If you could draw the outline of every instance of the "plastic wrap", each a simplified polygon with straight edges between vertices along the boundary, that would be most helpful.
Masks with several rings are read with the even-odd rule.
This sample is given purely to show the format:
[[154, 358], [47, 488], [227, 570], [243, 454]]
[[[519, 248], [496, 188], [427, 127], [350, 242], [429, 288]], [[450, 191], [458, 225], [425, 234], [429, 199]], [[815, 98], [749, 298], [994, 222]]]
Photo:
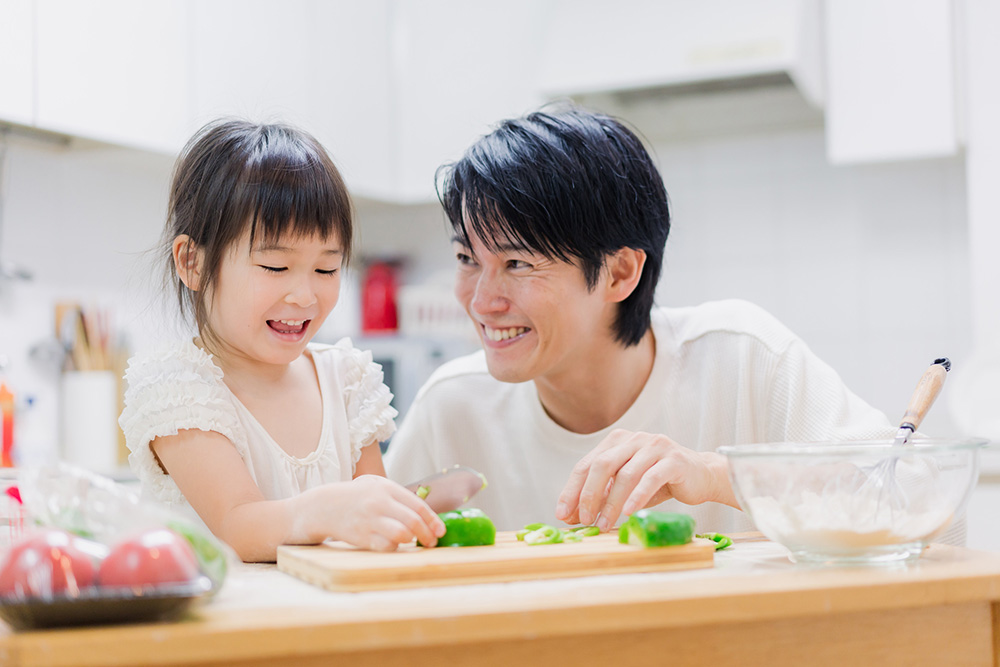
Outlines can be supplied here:
[[16, 629], [104, 623], [162, 620], [179, 616], [195, 602], [215, 594], [222, 586], [235, 553], [199, 524], [154, 503], [143, 500], [137, 492], [110, 479], [67, 464], [58, 464], [21, 470], [18, 485], [26, 517], [24, 533], [0, 554], [0, 616]]

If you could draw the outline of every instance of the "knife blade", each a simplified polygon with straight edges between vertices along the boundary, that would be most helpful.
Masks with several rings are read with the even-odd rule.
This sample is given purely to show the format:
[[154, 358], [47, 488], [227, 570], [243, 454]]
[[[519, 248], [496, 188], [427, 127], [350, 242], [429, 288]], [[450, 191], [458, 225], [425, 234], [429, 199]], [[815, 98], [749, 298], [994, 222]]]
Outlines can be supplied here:
[[470, 467], [456, 465], [403, 486], [409, 490], [422, 496], [425, 501], [436, 513], [444, 512], [456, 509], [470, 500], [474, 495], [487, 486], [487, 482], [484, 475]]

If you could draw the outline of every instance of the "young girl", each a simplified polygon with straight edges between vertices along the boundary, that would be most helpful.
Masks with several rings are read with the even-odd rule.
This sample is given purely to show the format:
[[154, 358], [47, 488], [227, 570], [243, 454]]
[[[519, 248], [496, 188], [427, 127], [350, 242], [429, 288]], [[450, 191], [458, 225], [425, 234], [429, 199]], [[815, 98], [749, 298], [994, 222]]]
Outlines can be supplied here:
[[322, 147], [310, 135], [286, 126], [220, 120], [201, 129], [185, 147], [175, 167], [163, 246], [170, 284], [174, 284], [182, 311], [193, 316], [199, 336], [129, 362], [125, 408], [120, 420], [130, 451], [129, 463], [149, 493], [171, 505], [189, 503], [210, 529], [247, 561], [274, 561], [278, 544], [315, 544], [329, 537], [374, 550], [390, 550], [415, 538], [432, 546], [445, 529], [442, 521], [417, 495], [386, 479], [378, 443], [393, 433], [395, 412], [379, 366], [345, 339], [333, 346], [309, 343], [337, 302], [341, 270], [349, 258], [352, 238], [352, 207], [341, 176]]

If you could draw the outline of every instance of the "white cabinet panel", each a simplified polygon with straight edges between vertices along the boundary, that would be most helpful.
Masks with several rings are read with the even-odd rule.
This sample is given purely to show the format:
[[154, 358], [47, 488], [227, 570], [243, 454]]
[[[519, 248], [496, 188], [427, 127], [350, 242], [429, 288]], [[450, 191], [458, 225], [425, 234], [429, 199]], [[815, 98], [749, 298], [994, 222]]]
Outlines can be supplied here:
[[508, 0], [503, 3], [471, 3], [464, 0], [425, 0], [420, 3], [396, 3], [394, 20], [403, 32], [394, 34], [394, 75], [399, 132], [397, 198], [406, 201], [434, 201], [434, 172], [442, 163], [457, 160], [473, 141], [490, 130], [499, 120], [528, 112], [541, 103], [534, 74], [545, 41], [541, 19], [545, 5], [534, 0]]
[[37, 0], [37, 100], [37, 125], [42, 128], [114, 143], [173, 153], [181, 144], [187, 129], [185, 119], [188, 114], [187, 61], [188, 56], [187, 23], [189, 2], [180, 0], [169, 2], [138, 2], [131, 0]]
[[34, 112], [34, 83], [33, 79], [35, 30], [34, 25], [34, 0], [4, 0], [0, 10], [0, 120], [4, 120], [27, 125], [32, 123]]
[[825, 2], [827, 73], [827, 152], [832, 163], [849, 163], [934, 157], [954, 154], [958, 146], [955, 105], [952, 7], [950, 0], [838, 0]]
[[194, 39], [195, 63], [192, 69], [196, 126], [220, 116], [236, 116], [255, 121], [285, 121], [311, 132], [327, 147], [355, 195], [390, 197], [394, 180], [392, 150], [395, 134], [389, 74], [388, 3], [384, 0], [360, 3], [326, 2], [315, 0], [292, 0], [278, 4], [269, 0], [219, 0], [194, 5]]

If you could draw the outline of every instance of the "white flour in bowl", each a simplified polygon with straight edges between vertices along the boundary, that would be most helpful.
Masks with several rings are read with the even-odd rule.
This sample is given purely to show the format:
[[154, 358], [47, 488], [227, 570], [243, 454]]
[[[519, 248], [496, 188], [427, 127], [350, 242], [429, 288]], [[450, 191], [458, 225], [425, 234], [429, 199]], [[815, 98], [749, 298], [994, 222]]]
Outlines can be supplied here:
[[927, 540], [947, 525], [951, 518], [950, 512], [933, 509], [934, 503], [922, 502], [922, 510], [905, 510], [893, 509], [873, 495], [869, 496], [846, 492], [819, 494], [805, 490], [795, 504], [768, 496], [747, 499], [748, 510], [760, 531], [792, 549], [846, 549], [907, 543]]

